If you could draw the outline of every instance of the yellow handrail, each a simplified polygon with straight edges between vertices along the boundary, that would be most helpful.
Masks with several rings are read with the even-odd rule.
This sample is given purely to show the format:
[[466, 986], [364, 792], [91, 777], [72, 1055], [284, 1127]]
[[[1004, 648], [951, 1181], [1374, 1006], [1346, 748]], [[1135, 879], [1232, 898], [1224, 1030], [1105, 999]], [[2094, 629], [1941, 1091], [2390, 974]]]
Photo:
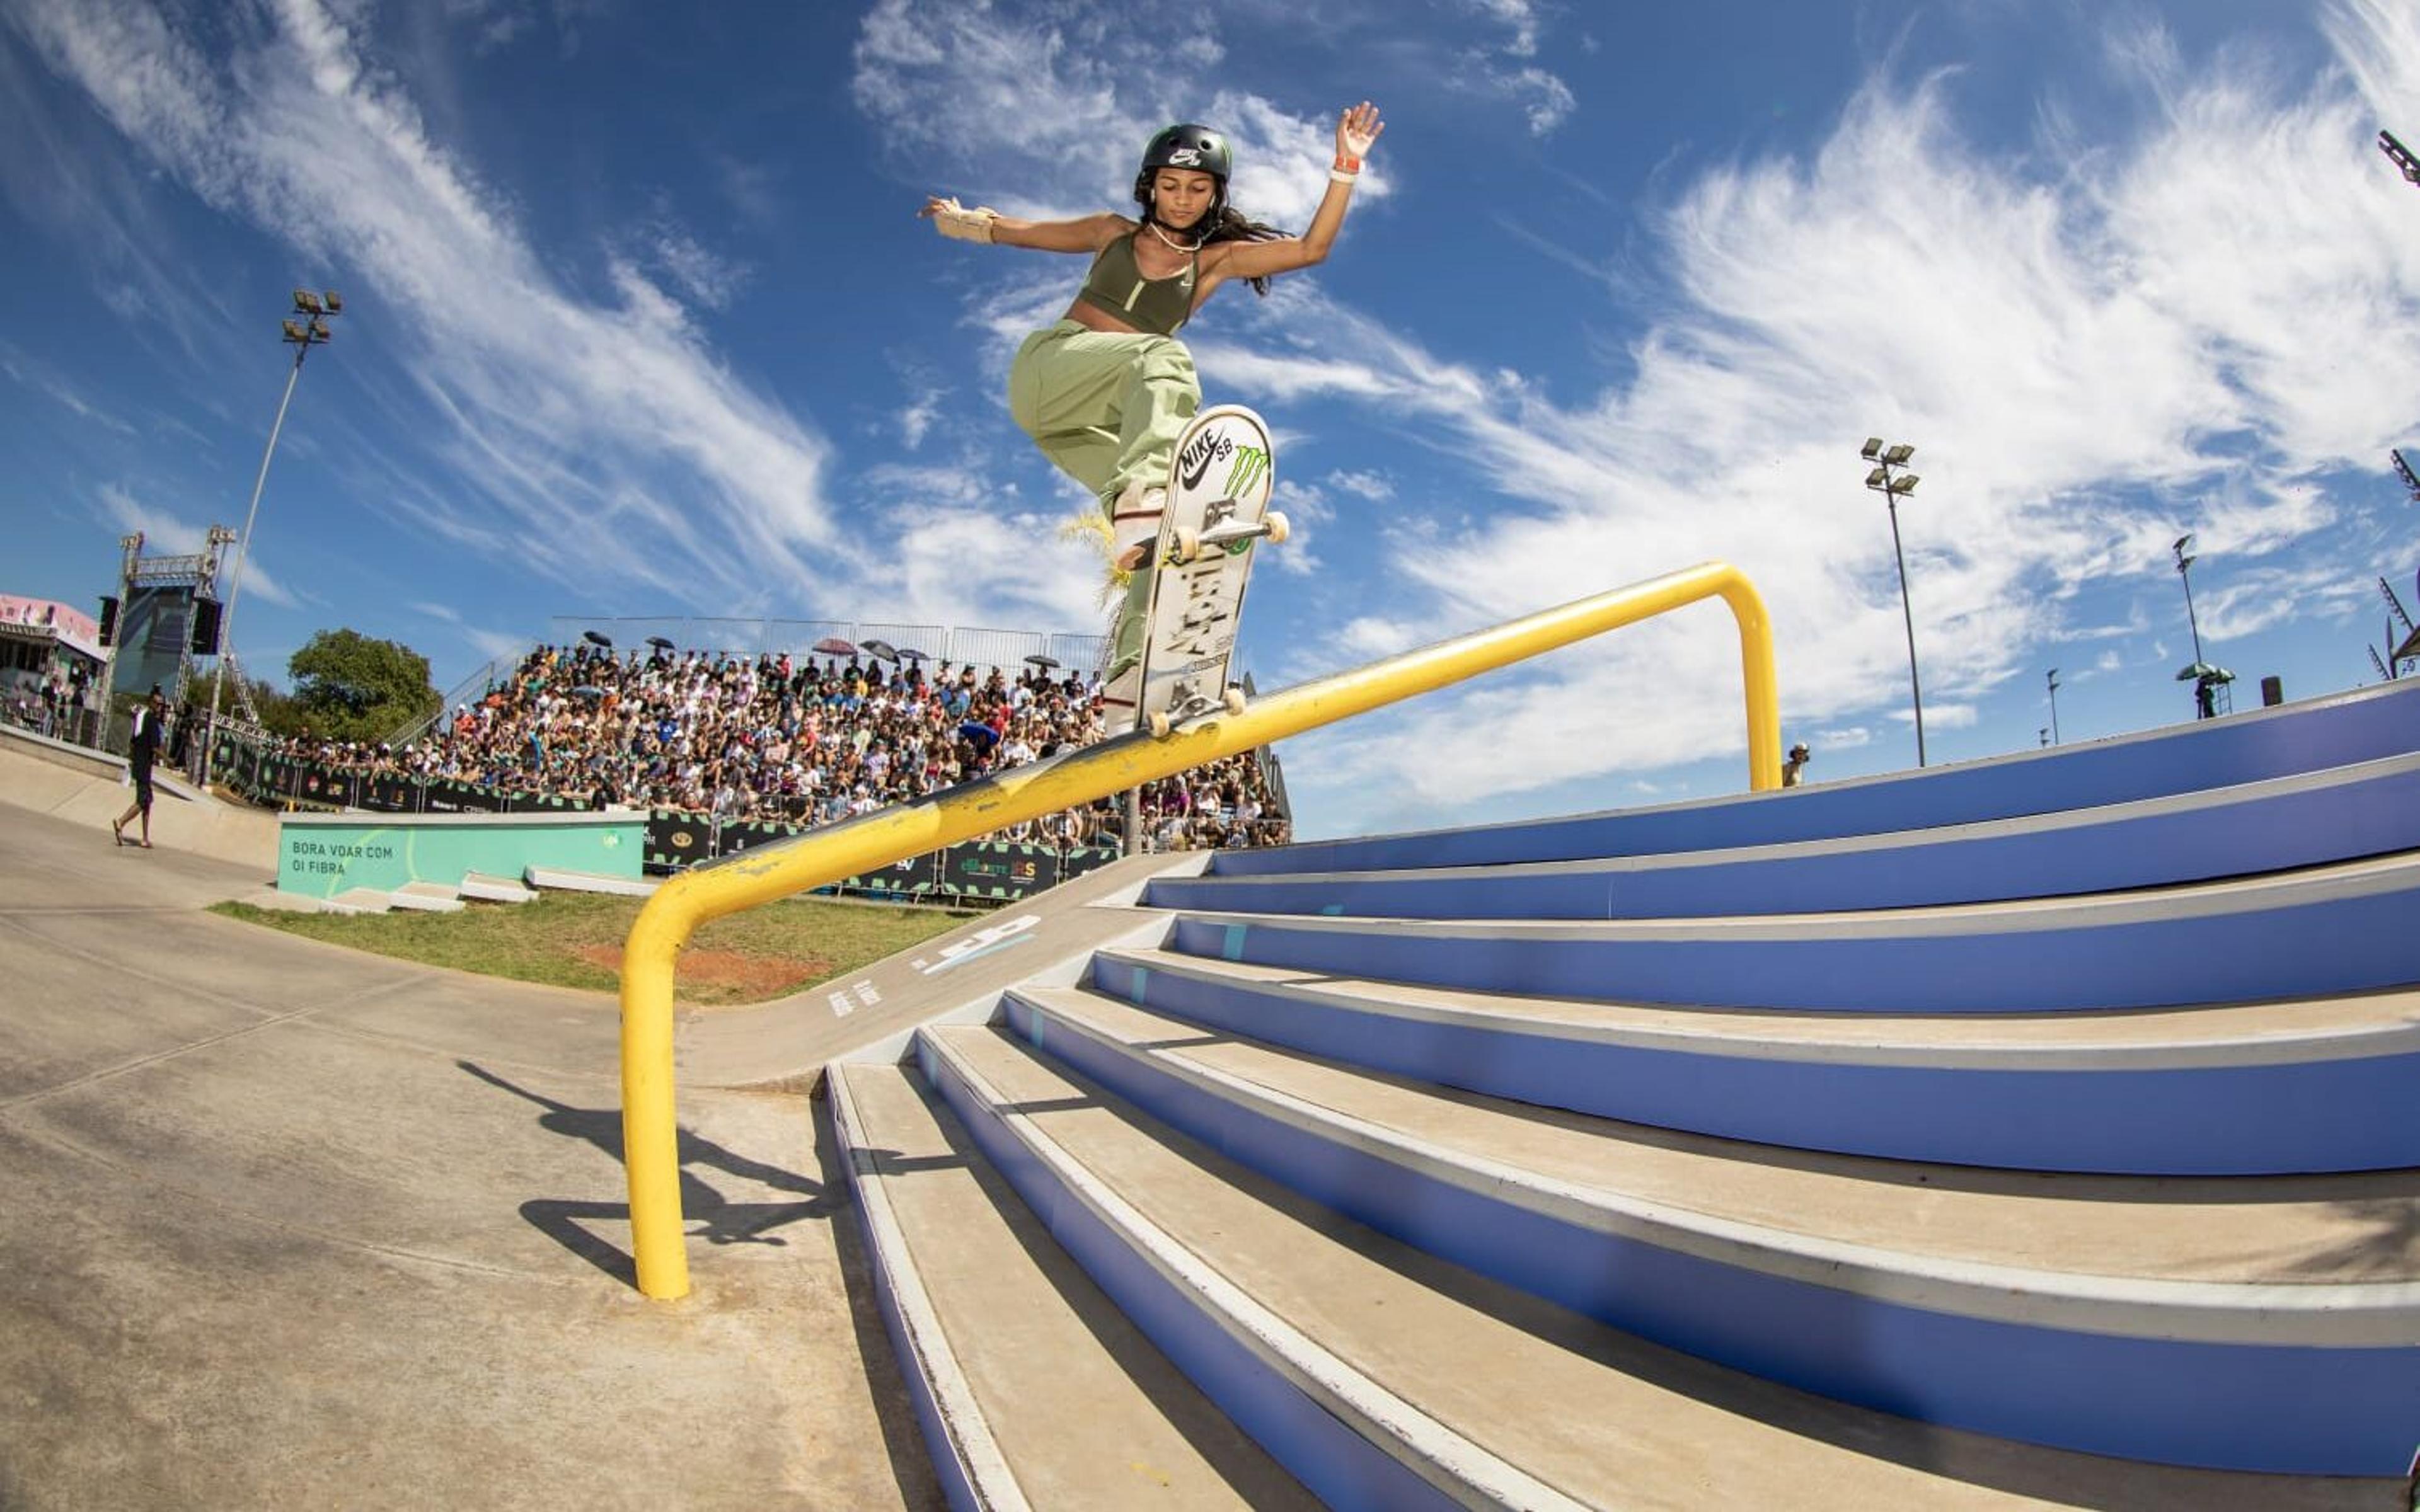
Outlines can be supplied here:
[[680, 1201], [673, 1070], [675, 958], [701, 923], [1112, 795], [1495, 670], [1705, 598], [1721, 596], [1737, 620], [1745, 696], [1750, 788], [1762, 791], [1779, 786], [1779, 724], [1771, 631], [1761, 598], [1745, 578], [1727, 563], [1707, 563], [1257, 699], [1239, 716], [1216, 715], [1159, 739], [1135, 732], [1047, 761], [1016, 768], [676, 876], [659, 889], [642, 910], [626, 942], [621, 985], [624, 1140], [638, 1285], [650, 1299], [675, 1300], [690, 1290]]

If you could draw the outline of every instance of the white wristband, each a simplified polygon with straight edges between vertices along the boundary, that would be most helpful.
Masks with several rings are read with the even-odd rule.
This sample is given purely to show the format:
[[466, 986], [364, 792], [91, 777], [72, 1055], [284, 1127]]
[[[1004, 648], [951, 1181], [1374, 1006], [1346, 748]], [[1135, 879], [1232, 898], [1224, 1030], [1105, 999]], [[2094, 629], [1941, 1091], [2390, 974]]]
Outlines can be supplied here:
[[964, 208], [954, 197], [942, 201], [934, 217], [937, 227], [943, 236], [953, 239], [989, 243], [994, 240], [994, 223], [998, 213], [987, 208]]
[[1358, 177], [1357, 172], [1348, 172], [1343, 170], [1331, 168], [1328, 177], [1331, 182], [1347, 185], [1352, 185]]

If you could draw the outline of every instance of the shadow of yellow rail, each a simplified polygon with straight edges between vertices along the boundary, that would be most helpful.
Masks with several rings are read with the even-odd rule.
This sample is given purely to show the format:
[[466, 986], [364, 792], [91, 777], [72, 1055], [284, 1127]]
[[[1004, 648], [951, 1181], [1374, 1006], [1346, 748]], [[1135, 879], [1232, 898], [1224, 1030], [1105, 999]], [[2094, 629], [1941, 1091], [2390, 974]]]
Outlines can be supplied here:
[[1762, 601], [1749, 581], [1729, 563], [1710, 562], [1258, 699], [1241, 716], [1213, 716], [1157, 740], [1139, 732], [927, 796], [676, 876], [651, 897], [627, 938], [621, 985], [624, 1136], [638, 1285], [650, 1299], [676, 1300], [690, 1289], [680, 1204], [674, 1084], [674, 985], [676, 956], [701, 923], [1105, 796], [1458, 682], [1708, 597], [1722, 597], [1737, 621], [1745, 696], [1749, 786], [1761, 791], [1780, 784], [1779, 730], [1771, 631]]

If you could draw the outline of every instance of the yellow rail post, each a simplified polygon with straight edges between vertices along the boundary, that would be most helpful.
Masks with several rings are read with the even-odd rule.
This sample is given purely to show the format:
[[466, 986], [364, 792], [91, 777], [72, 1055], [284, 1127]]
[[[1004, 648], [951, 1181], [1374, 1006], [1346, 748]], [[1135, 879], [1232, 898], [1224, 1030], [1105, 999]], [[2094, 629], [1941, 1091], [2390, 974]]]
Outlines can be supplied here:
[[1255, 700], [1241, 716], [1213, 716], [1159, 740], [1139, 732], [993, 776], [678, 875], [662, 886], [643, 908], [627, 939], [621, 982], [624, 1143], [638, 1285], [652, 1299], [675, 1300], [690, 1291], [683, 1229], [674, 1084], [674, 985], [676, 956], [701, 923], [1111, 795], [1444, 687], [1709, 597], [1721, 596], [1737, 621], [1745, 690], [1750, 789], [1779, 787], [1779, 722], [1770, 625], [1760, 595], [1737, 568], [1717, 561], [1637, 583]]

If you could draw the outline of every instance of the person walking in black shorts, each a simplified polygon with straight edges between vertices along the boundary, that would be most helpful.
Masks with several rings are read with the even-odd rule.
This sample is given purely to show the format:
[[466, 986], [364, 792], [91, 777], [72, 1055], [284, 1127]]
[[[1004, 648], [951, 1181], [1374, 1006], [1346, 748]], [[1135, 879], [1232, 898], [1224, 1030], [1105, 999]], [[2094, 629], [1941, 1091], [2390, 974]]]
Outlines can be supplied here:
[[[130, 738], [128, 764], [136, 796], [132, 806], [113, 822], [113, 835], [118, 844], [138, 843], [143, 848], [151, 848], [149, 822], [153, 800], [152, 768], [162, 744], [165, 699], [161, 689], [155, 685], [145, 702], [136, 705]], [[139, 815], [141, 820], [141, 841], [130, 843], [122, 830]]]

